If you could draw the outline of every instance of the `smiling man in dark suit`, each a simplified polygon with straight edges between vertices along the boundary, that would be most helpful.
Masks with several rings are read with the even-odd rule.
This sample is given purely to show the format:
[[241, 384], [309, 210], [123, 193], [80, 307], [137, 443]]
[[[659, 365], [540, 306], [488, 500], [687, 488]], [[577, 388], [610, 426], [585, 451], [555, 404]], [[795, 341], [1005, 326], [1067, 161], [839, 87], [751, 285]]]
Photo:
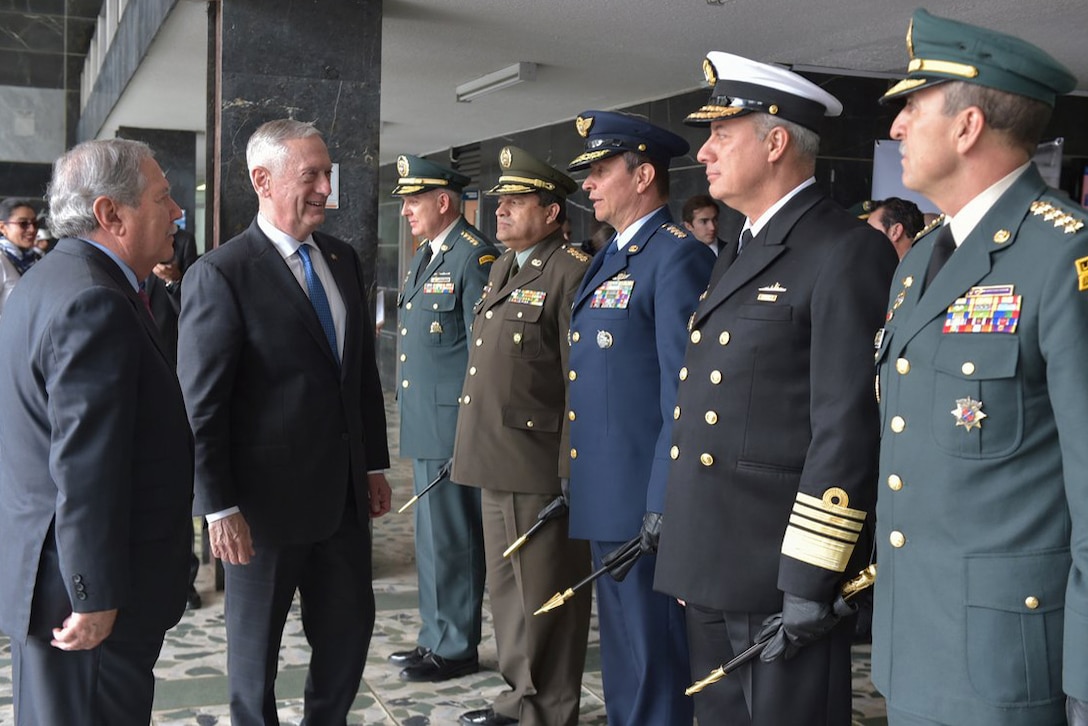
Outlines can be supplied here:
[[190, 547], [193, 451], [180, 389], [170, 357], [156, 329], [140, 285], [157, 262], [170, 256], [175, 219], [182, 215], [148, 146], [136, 141], [111, 140], [82, 143], [56, 161], [50, 189], [51, 225], [62, 238], [52, 253], [30, 271], [10, 298], [0, 325], [0, 544], [0, 627], [11, 638], [14, 705], [17, 725], [145, 726], [150, 718], [154, 688], [153, 670], [166, 630], [178, 622], [184, 608]]
[[180, 322], [179, 372], [196, 441], [196, 511], [208, 517], [212, 552], [225, 566], [228, 664], [232, 724], [277, 724], [274, 688], [282, 629], [296, 589], [301, 595], [303, 627], [312, 651], [305, 693], [305, 722], [316, 724], [344, 724], [359, 685], [374, 623], [369, 519], [387, 513], [391, 494], [383, 472], [389, 465], [383, 398], [374, 355], [374, 338], [360, 262], [349, 244], [315, 231], [324, 220], [332, 165], [325, 143], [311, 124], [279, 119], [262, 125], [248, 141], [247, 157], [252, 185], [259, 198], [259, 215], [246, 231], [200, 259], [186, 274]]

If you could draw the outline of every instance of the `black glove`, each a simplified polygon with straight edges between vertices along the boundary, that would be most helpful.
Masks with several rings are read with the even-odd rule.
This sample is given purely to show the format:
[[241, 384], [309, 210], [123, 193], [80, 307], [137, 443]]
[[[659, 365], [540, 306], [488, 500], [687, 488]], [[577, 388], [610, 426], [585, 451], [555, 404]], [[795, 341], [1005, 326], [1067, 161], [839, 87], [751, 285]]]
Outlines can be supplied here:
[[651, 554], [657, 552], [662, 524], [663, 518], [663, 514], [649, 511], [644, 514], [642, 525], [640, 532], [640, 548], [641, 552]]
[[608, 573], [610, 577], [617, 582], [622, 582], [641, 554], [640, 547], [640, 538], [636, 537], [612, 551], [602, 556], [602, 565], [609, 568]]
[[566, 499], [562, 496], [557, 496], [543, 508], [539, 512], [537, 516], [537, 521], [547, 521], [562, 516], [566, 515], [569, 509]]
[[843, 618], [856, 610], [839, 595], [834, 604], [813, 601], [784, 592], [783, 611], [766, 619], [756, 639], [758, 641], [769, 639], [760, 657], [765, 662], [771, 662], [783, 656], [787, 659], [792, 658], [799, 649], [817, 640], [825, 635]]
[[1067, 715], [1068, 726], [1088, 726], [1088, 702], [1069, 696], [1067, 699], [1066, 711]]
[[561, 489], [561, 496], [565, 505], [569, 508], [570, 504], [570, 479], [565, 477], [560, 479]]

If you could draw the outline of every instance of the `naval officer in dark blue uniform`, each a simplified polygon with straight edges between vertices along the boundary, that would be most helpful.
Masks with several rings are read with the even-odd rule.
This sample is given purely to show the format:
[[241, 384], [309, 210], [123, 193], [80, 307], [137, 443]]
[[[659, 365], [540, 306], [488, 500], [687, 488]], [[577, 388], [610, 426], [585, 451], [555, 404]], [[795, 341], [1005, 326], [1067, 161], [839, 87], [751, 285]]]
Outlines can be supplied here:
[[585, 151], [570, 163], [569, 171], [590, 170], [584, 186], [599, 221], [611, 224], [618, 233], [595, 257], [576, 296], [572, 315], [569, 386], [571, 435], [570, 536], [590, 540], [595, 568], [603, 556], [642, 532], [646, 553], [620, 583], [606, 577], [597, 580], [603, 679], [609, 723], [615, 726], [680, 725], [692, 722], [692, 701], [682, 693], [689, 680], [683, 612], [675, 600], [652, 590], [656, 542], [663, 506], [675, 393], [686, 340], [685, 325], [707, 283], [715, 258], [712, 251], [672, 222], [667, 206], [669, 159], [688, 153], [687, 141], [636, 116], [588, 110], [577, 118], [577, 130], [586, 140]]

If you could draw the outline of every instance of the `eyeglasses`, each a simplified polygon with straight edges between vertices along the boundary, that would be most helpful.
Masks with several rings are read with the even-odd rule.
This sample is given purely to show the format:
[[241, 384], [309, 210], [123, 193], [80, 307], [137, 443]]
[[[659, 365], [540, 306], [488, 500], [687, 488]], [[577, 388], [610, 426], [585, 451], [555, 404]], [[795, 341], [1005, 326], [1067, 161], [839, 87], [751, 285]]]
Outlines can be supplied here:
[[40, 223], [36, 220], [9, 220], [6, 224], [17, 226], [22, 229], [25, 230], [31, 227], [37, 229], [40, 227]]

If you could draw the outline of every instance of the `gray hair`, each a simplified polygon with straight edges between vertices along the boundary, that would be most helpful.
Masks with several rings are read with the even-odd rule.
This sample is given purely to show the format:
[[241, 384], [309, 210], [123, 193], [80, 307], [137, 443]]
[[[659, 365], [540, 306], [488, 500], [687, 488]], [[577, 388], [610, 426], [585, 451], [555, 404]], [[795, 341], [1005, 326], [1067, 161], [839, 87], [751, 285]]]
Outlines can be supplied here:
[[317, 130], [312, 122], [303, 122], [290, 119], [281, 119], [267, 122], [260, 126], [249, 139], [246, 150], [247, 167], [250, 173], [257, 167], [264, 167], [276, 173], [280, 170], [287, 154], [284, 144], [288, 141], [316, 136], [321, 137], [321, 133]]
[[1052, 113], [1052, 108], [1043, 101], [963, 81], [953, 81], [942, 84], [945, 90], [943, 109], [944, 115], [950, 117], [969, 107], [975, 106], [980, 109], [989, 127], [1005, 135], [1012, 146], [1019, 147], [1029, 155], [1033, 155]]
[[752, 114], [758, 136], [762, 142], [774, 127], [781, 127], [786, 130], [798, 153], [804, 158], [814, 161], [819, 151], [820, 137], [816, 132], [780, 117], [764, 113]]
[[138, 207], [147, 182], [140, 168], [143, 160], [155, 158], [152, 151], [145, 142], [120, 139], [85, 141], [67, 152], [54, 163], [53, 174], [47, 193], [50, 210], [50, 230], [56, 237], [71, 237], [86, 236], [98, 228], [99, 224], [94, 213], [94, 201], [100, 197], [106, 197], [117, 203], [132, 207]]

